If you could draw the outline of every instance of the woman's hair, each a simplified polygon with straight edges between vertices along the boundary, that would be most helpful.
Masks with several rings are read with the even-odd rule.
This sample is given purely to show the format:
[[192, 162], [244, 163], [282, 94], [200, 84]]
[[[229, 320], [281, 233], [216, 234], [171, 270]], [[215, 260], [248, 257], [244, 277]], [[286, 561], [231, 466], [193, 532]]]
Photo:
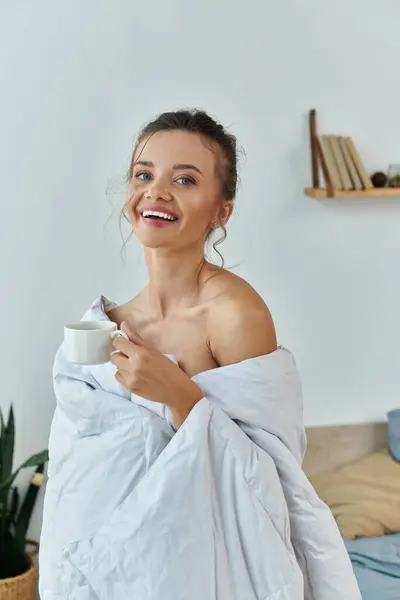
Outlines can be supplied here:
[[[163, 113], [154, 120], [148, 123], [139, 133], [132, 157], [127, 177], [129, 184], [132, 178], [135, 155], [140, 144], [156, 133], [164, 131], [184, 131], [200, 135], [204, 141], [209, 143], [212, 150], [217, 150], [216, 155], [217, 165], [221, 188], [221, 195], [223, 200], [234, 200], [236, 195], [238, 178], [237, 167], [237, 144], [235, 136], [227, 132], [223, 126], [202, 110], [194, 109], [190, 110], [181, 110]], [[221, 254], [216, 247], [225, 240], [227, 235], [226, 229], [223, 225], [221, 237], [213, 243], [214, 250], [219, 254], [223, 266], [224, 262]], [[212, 229], [207, 236], [207, 241], [212, 233]], [[127, 217], [124, 209], [123, 216]]]

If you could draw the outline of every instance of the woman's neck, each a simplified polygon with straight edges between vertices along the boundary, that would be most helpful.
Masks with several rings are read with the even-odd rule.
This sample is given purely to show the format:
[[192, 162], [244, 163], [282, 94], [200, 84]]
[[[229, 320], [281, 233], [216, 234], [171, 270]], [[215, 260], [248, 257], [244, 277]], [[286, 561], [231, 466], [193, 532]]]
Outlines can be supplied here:
[[204, 258], [203, 248], [183, 248], [178, 251], [166, 249], [145, 249], [145, 255], [149, 276], [149, 283], [145, 291], [146, 297], [150, 310], [160, 318], [165, 317], [178, 309], [194, 305], [199, 291], [200, 277], [202, 268], [209, 265]]

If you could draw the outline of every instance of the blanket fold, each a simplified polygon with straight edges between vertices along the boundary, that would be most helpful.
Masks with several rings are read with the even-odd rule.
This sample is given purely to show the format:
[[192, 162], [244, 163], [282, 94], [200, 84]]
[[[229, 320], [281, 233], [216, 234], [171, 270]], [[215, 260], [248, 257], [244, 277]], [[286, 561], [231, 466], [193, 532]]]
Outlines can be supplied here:
[[[61, 346], [54, 362], [54, 382], [57, 404], [51, 430], [49, 476], [46, 494], [40, 556], [40, 590], [42, 600], [64, 599], [75, 600], [273, 600], [360, 600], [359, 593], [346, 550], [329, 509], [319, 500], [300, 467], [305, 450], [300, 381], [292, 355], [282, 347], [272, 354], [198, 374], [193, 378], [205, 394], [177, 432], [166, 408], [130, 394], [115, 381], [113, 364], [85, 368], [67, 363]], [[99, 299], [85, 316], [89, 319], [105, 319], [104, 299]]]

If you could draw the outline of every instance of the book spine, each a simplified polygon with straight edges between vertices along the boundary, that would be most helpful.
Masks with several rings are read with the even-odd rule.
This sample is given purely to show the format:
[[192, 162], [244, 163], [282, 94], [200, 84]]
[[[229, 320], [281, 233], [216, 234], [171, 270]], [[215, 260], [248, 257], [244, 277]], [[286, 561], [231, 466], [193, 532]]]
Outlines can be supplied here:
[[349, 148], [344, 137], [340, 137], [339, 142], [345, 160], [346, 166], [348, 170], [355, 190], [359, 191], [363, 189], [363, 186], [352, 158], [350, 152]]
[[349, 149], [352, 158], [360, 178], [363, 186], [366, 189], [373, 189], [373, 185], [371, 180], [367, 173], [363, 164], [356, 148], [353, 141], [350, 137], [345, 138], [345, 139]]
[[334, 136], [329, 136], [329, 141], [336, 164], [343, 186], [343, 190], [350, 190], [354, 189], [349, 173], [346, 166], [344, 158], [339, 141], [338, 137]]
[[343, 190], [343, 185], [339, 175], [328, 138], [325, 134], [321, 136], [318, 136], [319, 143], [325, 162], [330, 179], [334, 190]]

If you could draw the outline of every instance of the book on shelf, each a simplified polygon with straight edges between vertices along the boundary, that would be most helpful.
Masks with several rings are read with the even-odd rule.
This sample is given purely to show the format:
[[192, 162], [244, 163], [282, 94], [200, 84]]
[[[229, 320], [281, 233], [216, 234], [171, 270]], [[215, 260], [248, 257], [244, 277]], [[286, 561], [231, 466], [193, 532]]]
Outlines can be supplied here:
[[344, 137], [338, 137], [339, 142], [345, 162], [347, 168], [353, 185], [353, 189], [358, 191], [363, 189], [363, 185], [355, 165], [352, 158], [349, 147]]
[[329, 140], [327, 135], [318, 136], [318, 141], [323, 160], [326, 166], [326, 169], [334, 190], [343, 190], [343, 185], [337, 168], [336, 163]]
[[371, 179], [368, 175], [362, 162], [357, 150], [351, 137], [346, 137], [345, 141], [354, 164], [362, 183], [364, 189], [373, 189], [374, 187], [372, 183]]
[[335, 160], [337, 169], [341, 182], [343, 190], [353, 190], [354, 188], [345, 160], [338, 137], [331, 135], [328, 138], [331, 148], [333, 156]]

